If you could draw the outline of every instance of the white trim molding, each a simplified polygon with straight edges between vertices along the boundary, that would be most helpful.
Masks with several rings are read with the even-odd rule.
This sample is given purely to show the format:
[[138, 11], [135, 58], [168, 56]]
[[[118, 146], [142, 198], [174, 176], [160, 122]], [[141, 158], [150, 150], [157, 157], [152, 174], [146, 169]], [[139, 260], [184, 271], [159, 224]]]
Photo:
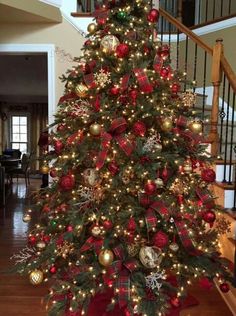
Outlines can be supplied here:
[[38, 1], [43, 2], [50, 5], [60, 8], [62, 5], [62, 0], [40, 0]]
[[54, 115], [56, 111], [55, 92], [55, 45], [51, 44], [0, 44], [0, 54], [8, 54], [39, 53], [45, 53], [47, 54], [48, 76], [48, 121], [50, 125], [54, 120]]

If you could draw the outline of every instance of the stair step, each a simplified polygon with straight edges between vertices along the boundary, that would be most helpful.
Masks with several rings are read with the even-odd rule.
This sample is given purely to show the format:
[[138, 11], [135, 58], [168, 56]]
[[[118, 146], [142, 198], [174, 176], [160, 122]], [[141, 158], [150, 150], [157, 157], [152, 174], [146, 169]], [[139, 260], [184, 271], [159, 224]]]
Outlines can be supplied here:
[[94, 14], [90, 12], [73, 12], [72, 11], [71, 16], [76, 17], [94, 17]]
[[231, 160], [233, 161], [227, 160], [226, 161], [223, 159], [217, 159], [213, 162], [217, 165], [228, 165], [232, 164], [230, 165], [236, 164], [236, 160]]
[[235, 183], [230, 184], [226, 183], [219, 182], [215, 182], [215, 185], [225, 190], [234, 190], [235, 188]]

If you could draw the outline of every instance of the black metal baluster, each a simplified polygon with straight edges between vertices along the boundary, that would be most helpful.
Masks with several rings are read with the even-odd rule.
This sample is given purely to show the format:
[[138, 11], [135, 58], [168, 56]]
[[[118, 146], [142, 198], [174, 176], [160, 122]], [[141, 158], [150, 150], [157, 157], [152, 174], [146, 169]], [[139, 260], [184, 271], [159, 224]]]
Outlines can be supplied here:
[[198, 50], [198, 46], [199, 45], [195, 44], [195, 48], [194, 61], [194, 68], [193, 79], [194, 85], [193, 90], [195, 93], [196, 87], [196, 82], [197, 66], [197, 60]]
[[[164, 25], [164, 30], [162, 31], [166, 32], [168, 28], [166, 27], [168, 27], [168, 23], [169, 23], [166, 19]], [[164, 6], [165, 11], [167, 11], [168, 3], [167, 4], [168, 0], [166, 0], [165, 3], [165, 8]]]
[[222, 154], [223, 138], [223, 129], [224, 119], [226, 115], [224, 110], [225, 98], [225, 91], [226, 81], [226, 77], [224, 73], [223, 79], [223, 83], [222, 98], [221, 110], [219, 114], [220, 114], [220, 120], [221, 118], [220, 127], [220, 155]]
[[227, 105], [226, 122], [226, 127], [225, 144], [224, 162], [224, 172], [223, 183], [228, 182], [226, 178], [227, 178], [226, 172], [227, 168], [227, 164], [228, 152], [227, 153], [228, 148], [228, 144], [229, 128], [229, 121], [230, 103], [230, 93], [231, 87], [229, 81], [228, 84], [228, 90]]
[[229, 0], [229, 8], [228, 13], [230, 16], [231, 12], [231, 0]]
[[215, 18], [215, 14], [216, 4], [215, 0], [213, 0], [213, 21]]
[[201, 0], [199, 0], [198, 11], [198, 24], [200, 24], [201, 20], [202, 13], [201, 10]]
[[206, 81], [207, 65], [207, 53], [205, 50], [204, 59], [204, 65], [203, 80], [203, 100], [202, 115], [202, 120], [204, 120], [205, 113], [206, 99]]
[[184, 88], [184, 92], [186, 89], [186, 84], [187, 86], [186, 81], [187, 77], [188, 61], [188, 48], [189, 38], [190, 37], [186, 36], [186, 40], [185, 55], [185, 71], [184, 69], [185, 75], [185, 79]]
[[180, 49], [179, 45], [180, 41], [179, 36], [180, 38], [180, 32], [178, 28], [177, 30], [177, 50], [176, 55], [177, 53], [176, 58], [176, 70], [180, 69], [179, 68], [179, 49]]
[[234, 128], [234, 121], [235, 105], [235, 93], [233, 93], [233, 104], [231, 108], [232, 110], [231, 126], [231, 130], [230, 145], [230, 153], [229, 170], [229, 179], [228, 183], [231, 184], [232, 184], [232, 171], [233, 165], [232, 167], [233, 153], [233, 144]]
[[[233, 209], [231, 210], [236, 211], [236, 162], [234, 164], [234, 196]], [[236, 160], [236, 144], [234, 147], [235, 159]], [[236, 278], [235, 279], [236, 281]], [[236, 285], [236, 282], [235, 283]]]
[[208, 0], [206, 0], [206, 4], [205, 13], [205, 22], [209, 21], [208, 20]]
[[223, 8], [224, 0], [221, 0], [221, 4], [220, 17], [224, 16], [223, 15]]

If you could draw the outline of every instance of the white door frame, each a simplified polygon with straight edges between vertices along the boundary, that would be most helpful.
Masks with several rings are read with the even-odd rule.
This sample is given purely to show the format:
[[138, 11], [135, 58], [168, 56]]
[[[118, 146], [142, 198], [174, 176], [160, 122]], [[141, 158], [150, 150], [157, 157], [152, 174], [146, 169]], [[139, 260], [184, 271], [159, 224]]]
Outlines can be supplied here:
[[2, 54], [21, 53], [19, 54], [36, 53], [47, 53], [48, 79], [48, 122], [49, 124], [53, 123], [54, 119], [54, 115], [56, 111], [55, 92], [55, 45], [51, 44], [0, 44], [0, 55]]

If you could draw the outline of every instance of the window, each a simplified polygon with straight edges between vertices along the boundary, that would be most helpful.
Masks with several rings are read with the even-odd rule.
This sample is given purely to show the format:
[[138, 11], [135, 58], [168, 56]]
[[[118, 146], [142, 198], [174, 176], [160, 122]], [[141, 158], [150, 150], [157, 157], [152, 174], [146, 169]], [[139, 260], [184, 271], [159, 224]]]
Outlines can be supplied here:
[[19, 115], [12, 115], [11, 120], [11, 148], [14, 149], [19, 149], [22, 153], [26, 153], [28, 149], [28, 118], [27, 116]]

